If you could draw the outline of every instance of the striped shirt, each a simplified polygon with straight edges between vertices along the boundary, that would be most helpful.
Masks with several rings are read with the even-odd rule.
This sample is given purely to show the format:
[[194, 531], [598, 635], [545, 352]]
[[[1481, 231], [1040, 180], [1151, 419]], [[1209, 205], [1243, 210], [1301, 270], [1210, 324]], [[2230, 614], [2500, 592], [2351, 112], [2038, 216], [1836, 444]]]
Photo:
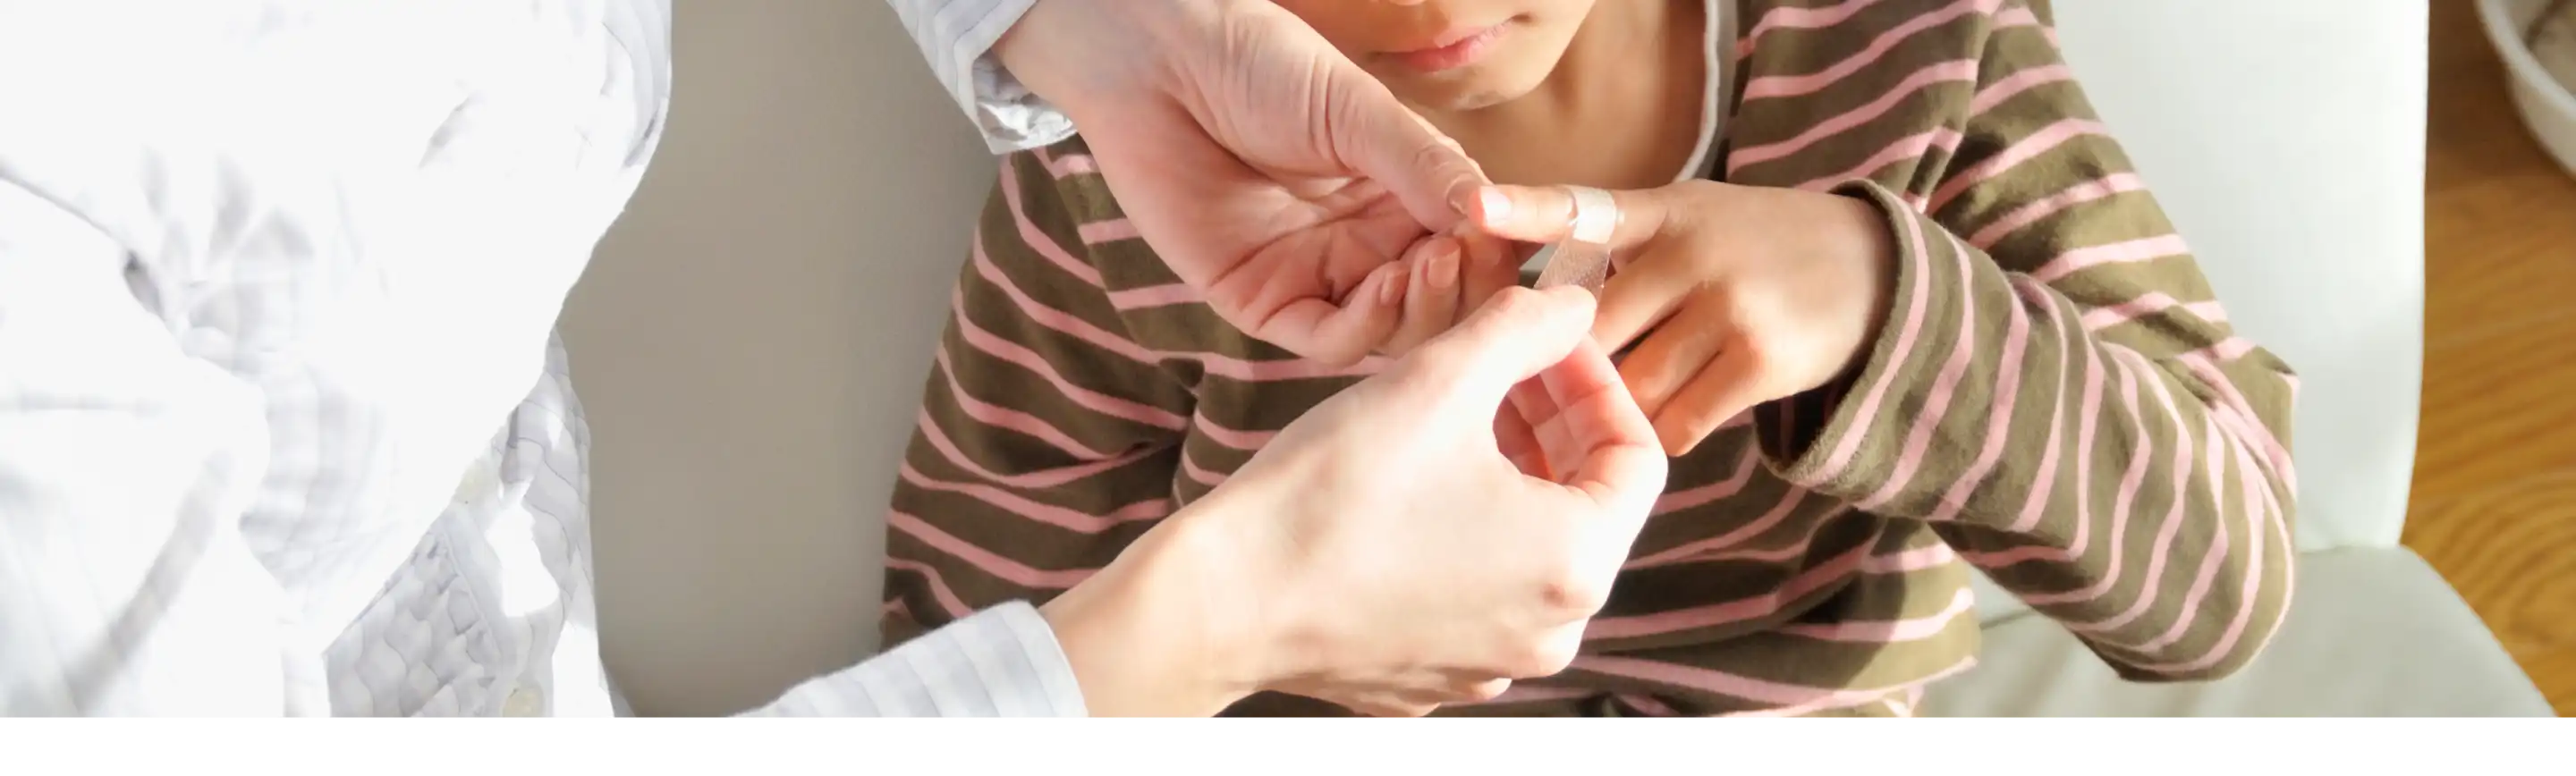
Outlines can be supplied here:
[[[1971, 566], [2074, 632], [2125, 677], [2145, 682], [2222, 676], [2251, 660], [2278, 626], [2288, 603], [2295, 480], [2287, 447], [2295, 378], [2279, 359], [2237, 336], [2187, 249], [2071, 76], [2049, 31], [2020, 0], [1740, 1], [1733, 82], [1715, 176], [1732, 183], [1834, 192], [1878, 205], [1899, 249], [1893, 306], [1863, 366], [1842, 383], [1757, 408], [1673, 463], [1669, 487], [1572, 668], [1464, 713], [1767, 714], [1906, 713], [1926, 684], [1971, 668], [1980, 638], [1968, 581]], [[1382, 364], [1328, 369], [1226, 326], [1137, 238], [1078, 137], [1006, 158], [959, 283], [889, 515], [886, 626], [890, 643], [1003, 600], [1048, 598], [1102, 566], [1158, 519], [1210, 491], [1290, 421]], [[1229, 710], [1238, 714], [1337, 713], [1319, 702], [1266, 693]]]

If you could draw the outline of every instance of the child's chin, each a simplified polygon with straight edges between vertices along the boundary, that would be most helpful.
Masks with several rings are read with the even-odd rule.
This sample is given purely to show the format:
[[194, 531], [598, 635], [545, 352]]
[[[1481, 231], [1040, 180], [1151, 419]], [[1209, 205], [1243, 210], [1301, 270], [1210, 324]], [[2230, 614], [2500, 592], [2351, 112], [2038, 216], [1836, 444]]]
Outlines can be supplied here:
[[1499, 73], [1475, 73], [1466, 77], [1451, 79], [1427, 79], [1398, 89], [1399, 96], [1419, 109], [1451, 113], [1476, 111], [1501, 105], [1523, 97], [1535, 89], [1536, 82], [1522, 83], [1524, 79], [1512, 78]]

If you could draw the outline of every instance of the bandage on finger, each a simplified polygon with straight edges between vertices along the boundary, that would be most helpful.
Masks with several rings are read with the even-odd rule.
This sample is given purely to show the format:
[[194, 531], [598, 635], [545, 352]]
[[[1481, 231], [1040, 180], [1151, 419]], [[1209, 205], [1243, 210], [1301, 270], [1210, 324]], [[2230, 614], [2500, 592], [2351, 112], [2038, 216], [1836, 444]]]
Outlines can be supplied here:
[[1551, 257], [1533, 286], [1542, 290], [1562, 285], [1576, 285], [1597, 296], [1601, 293], [1611, 267], [1611, 252], [1607, 244], [1615, 229], [1619, 216], [1615, 200], [1607, 191], [1591, 187], [1566, 186], [1573, 207], [1572, 226], [1568, 238], [1550, 246]]
[[1606, 283], [1611, 263], [1611, 253], [1605, 245], [1568, 240], [1552, 245], [1550, 258], [1534, 284], [1535, 288], [1543, 290], [1562, 285], [1577, 285], [1598, 297]]

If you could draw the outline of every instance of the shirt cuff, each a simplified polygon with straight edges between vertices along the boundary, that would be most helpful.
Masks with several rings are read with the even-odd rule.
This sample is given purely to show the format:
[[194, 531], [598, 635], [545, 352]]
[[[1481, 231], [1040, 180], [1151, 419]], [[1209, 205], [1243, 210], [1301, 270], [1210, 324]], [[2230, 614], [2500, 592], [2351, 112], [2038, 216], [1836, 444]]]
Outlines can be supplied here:
[[953, 717], [1082, 717], [1088, 713], [1071, 667], [1050, 626], [1031, 604], [1015, 600], [960, 619], [849, 669], [807, 681], [750, 716]]
[[912, 25], [914, 34], [938, 77], [960, 109], [974, 122], [992, 153], [1003, 154], [1047, 146], [1071, 137], [1075, 132], [1071, 120], [1056, 108], [1023, 87], [991, 53], [998, 40], [1024, 16], [1037, 0], [947, 0]]
[[[1955, 346], [1955, 338], [1974, 334], [1972, 325], [1959, 322], [1956, 308], [1927, 311], [1906, 309], [1907, 300], [1950, 300], [1959, 297], [1959, 285], [1972, 282], [1955, 257], [1936, 250], [1926, 235], [1944, 227], [1913, 210], [1899, 194], [1865, 179], [1843, 184], [1830, 191], [1875, 205], [1897, 248], [1893, 269], [1894, 307], [1875, 334], [1864, 363], [1822, 387], [1764, 405], [1753, 414], [1757, 440], [1781, 477], [1793, 483], [1850, 502], [1872, 502], [1895, 477], [1902, 441], [1877, 432], [1890, 414], [1901, 415], [1931, 403], [1934, 382], [1917, 356], [1928, 346], [1910, 340], [1938, 341], [1942, 347]], [[1874, 389], [1874, 395], [1853, 396], [1865, 387]], [[1890, 408], [1883, 413], [1870, 409], [1879, 406]]]

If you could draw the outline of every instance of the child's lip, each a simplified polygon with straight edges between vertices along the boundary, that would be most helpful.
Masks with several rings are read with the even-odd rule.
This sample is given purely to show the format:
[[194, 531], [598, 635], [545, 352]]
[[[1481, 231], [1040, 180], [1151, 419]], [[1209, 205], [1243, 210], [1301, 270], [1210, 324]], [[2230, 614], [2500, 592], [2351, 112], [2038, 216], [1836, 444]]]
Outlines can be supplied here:
[[1456, 27], [1444, 31], [1422, 47], [1406, 50], [1386, 52], [1388, 56], [1417, 70], [1432, 72], [1454, 68], [1471, 63], [1483, 53], [1504, 28], [1504, 24], [1498, 23], [1493, 25]]
[[1492, 31], [1501, 25], [1498, 23], [1482, 25], [1461, 25], [1444, 30], [1427, 43], [1414, 49], [1394, 53], [1412, 53], [1447, 48]]

